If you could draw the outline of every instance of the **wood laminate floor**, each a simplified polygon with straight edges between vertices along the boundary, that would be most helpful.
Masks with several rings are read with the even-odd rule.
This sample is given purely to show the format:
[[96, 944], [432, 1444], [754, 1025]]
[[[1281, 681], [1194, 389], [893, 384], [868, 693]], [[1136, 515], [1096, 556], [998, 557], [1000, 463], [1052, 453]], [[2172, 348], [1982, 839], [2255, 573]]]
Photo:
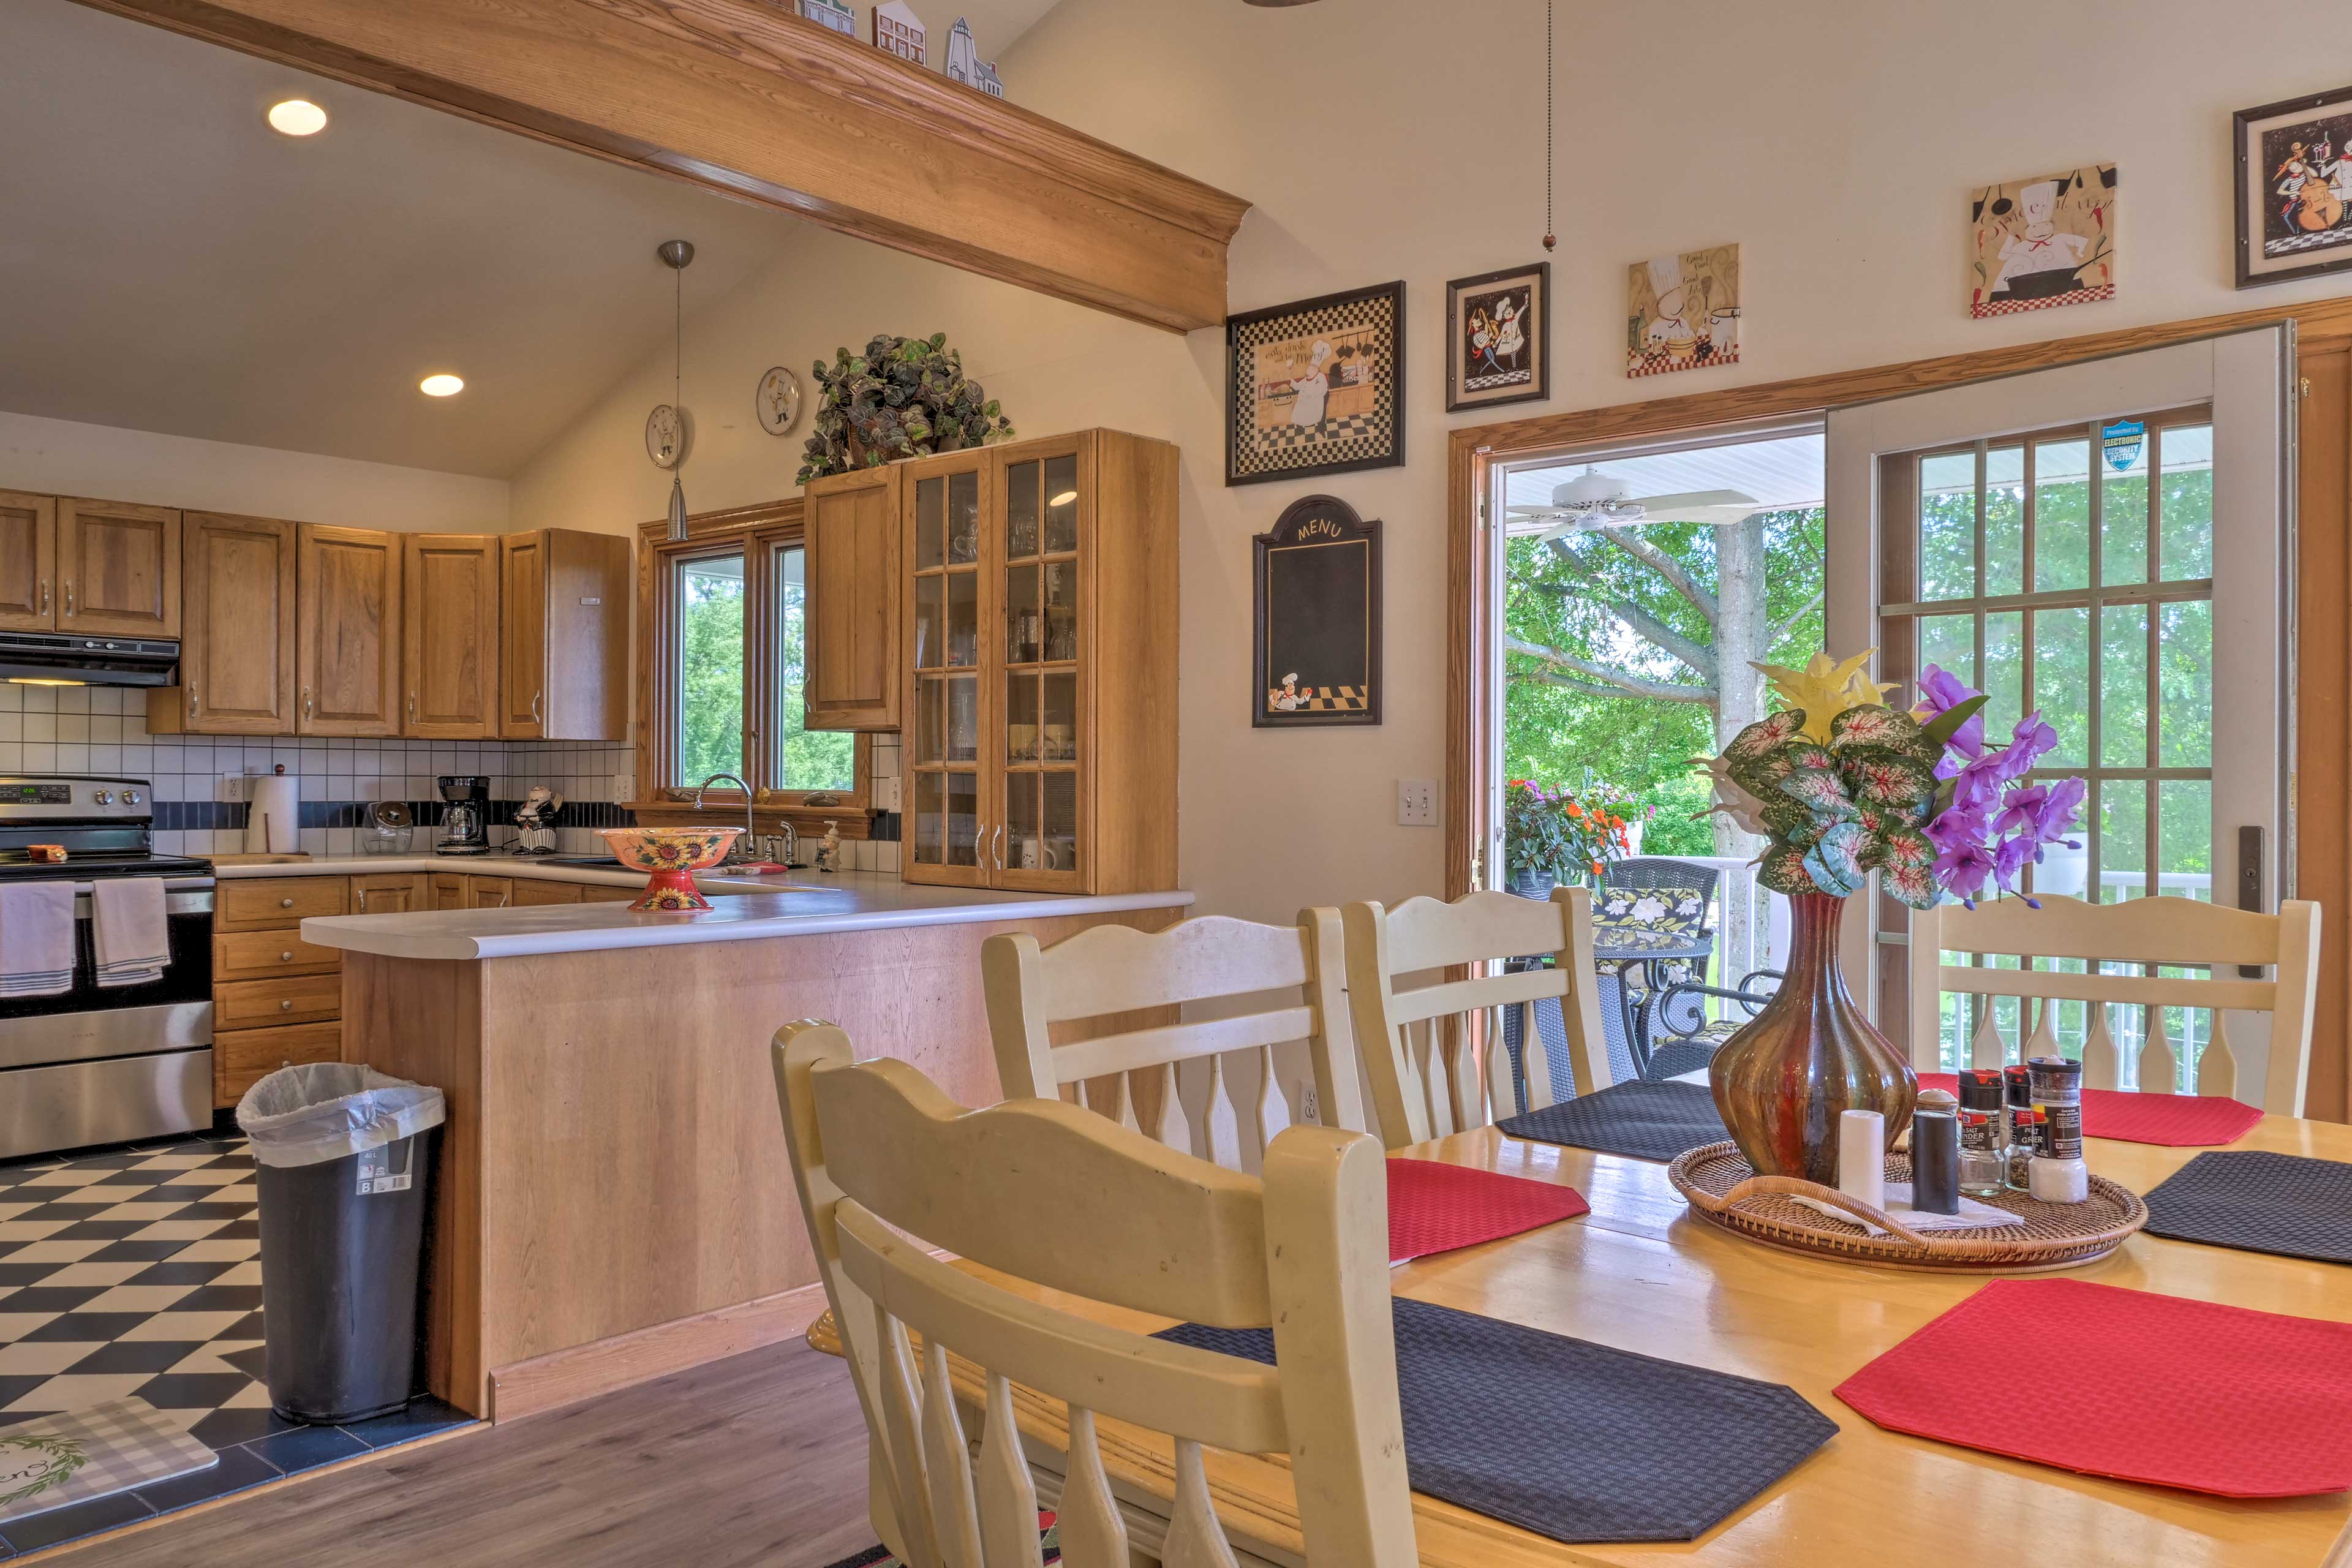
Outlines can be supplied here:
[[51, 1560], [67, 1568], [240, 1568], [264, 1560], [278, 1568], [334, 1568], [340, 1564], [431, 1563], [436, 1568], [639, 1568], [647, 1563], [692, 1563], [697, 1568], [821, 1568], [873, 1543], [866, 1516], [864, 1427], [844, 1364], [793, 1341], [548, 1415], [480, 1430], [167, 1519], [142, 1531], [64, 1549]]

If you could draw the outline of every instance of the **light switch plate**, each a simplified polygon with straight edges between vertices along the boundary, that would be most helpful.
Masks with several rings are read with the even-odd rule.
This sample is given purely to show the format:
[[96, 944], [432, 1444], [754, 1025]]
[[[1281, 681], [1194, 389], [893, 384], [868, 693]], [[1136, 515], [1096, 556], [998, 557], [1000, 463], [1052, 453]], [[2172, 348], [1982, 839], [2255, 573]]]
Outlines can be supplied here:
[[1434, 826], [1436, 782], [1430, 779], [1400, 779], [1398, 783], [1397, 820], [1400, 826]]
[[895, 776], [879, 779], [875, 782], [875, 809], [897, 813], [901, 810], [901, 779]]

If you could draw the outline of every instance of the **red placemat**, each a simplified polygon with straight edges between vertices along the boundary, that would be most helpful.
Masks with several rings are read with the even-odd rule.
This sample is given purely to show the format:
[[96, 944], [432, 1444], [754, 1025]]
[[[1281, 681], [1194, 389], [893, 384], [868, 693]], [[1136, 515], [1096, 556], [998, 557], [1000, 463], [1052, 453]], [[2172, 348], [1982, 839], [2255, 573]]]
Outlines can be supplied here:
[[1436, 1161], [1391, 1158], [1388, 1163], [1388, 1202], [1391, 1264], [1423, 1256], [1473, 1246], [1520, 1233], [1589, 1212], [1587, 1201], [1572, 1187]]
[[2352, 1325], [2287, 1316], [2072, 1280], [1996, 1280], [1839, 1384], [1835, 1395], [1879, 1426], [2074, 1471], [2231, 1497], [2289, 1497], [2334, 1492], [2352, 1486]]
[[[2083, 1130], [2085, 1136], [2167, 1146], [2216, 1146], [2231, 1143], [2252, 1130], [2264, 1113], [2259, 1109], [2229, 1097], [2147, 1093], [2087, 1089], [2083, 1091]], [[1957, 1092], [1957, 1075], [1939, 1073], [1917, 1074], [1920, 1087]]]

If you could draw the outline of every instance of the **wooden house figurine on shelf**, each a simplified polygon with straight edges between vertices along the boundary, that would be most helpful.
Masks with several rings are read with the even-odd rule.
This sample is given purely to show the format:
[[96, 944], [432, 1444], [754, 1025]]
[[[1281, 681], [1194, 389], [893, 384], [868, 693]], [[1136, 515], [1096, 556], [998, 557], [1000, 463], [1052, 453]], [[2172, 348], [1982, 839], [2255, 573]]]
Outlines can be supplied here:
[[927, 63], [925, 26], [903, 0], [886, 0], [871, 10], [873, 46], [920, 67]]
[[854, 38], [856, 19], [854, 8], [845, 0], [796, 0], [796, 10], [801, 16]]
[[950, 79], [1001, 99], [1004, 96], [1002, 83], [992, 62], [982, 62], [978, 57], [975, 38], [966, 18], [959, 16], [950, 33], [945, 60], [945, 74]]

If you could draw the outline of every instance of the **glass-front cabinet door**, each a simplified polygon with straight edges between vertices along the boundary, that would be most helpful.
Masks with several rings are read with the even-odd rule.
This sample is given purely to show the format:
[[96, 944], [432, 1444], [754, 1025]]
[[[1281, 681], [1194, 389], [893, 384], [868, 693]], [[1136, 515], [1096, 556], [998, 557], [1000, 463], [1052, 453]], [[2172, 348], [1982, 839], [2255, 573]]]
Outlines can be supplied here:
[[1002, 697], [1000, 742], [1001, 849], [992, 828], [992, 868], [997, 886], [1038, 890], [1079, 890], [1087, 885], [1083, 858], [1088, 852], [1082, 805], [1089, 684], [1089, 554], [1083, 536], [1093, 510], [1085, 503], [1092, 484], [1082, 439], [1063, 443], [1031, 442], [998, 450], [995, 480], [1001, 552], [994, 560], [1001, 588], [997, 633]]
[[990, 636], [994, 595], [984, 557], [991, 555], [992, 465], [983, 451], [961, 463], [926, 464], [904, 489], [911, 548], [907, 612], [912, 685], [905, 753], [904, 860], [909, 879], [954, 885], [988, 886], [995, 864], [989, 839], [1001, 835], [990, 766], [991, 733], [996, 704], [986, 671], [995, 662]]

